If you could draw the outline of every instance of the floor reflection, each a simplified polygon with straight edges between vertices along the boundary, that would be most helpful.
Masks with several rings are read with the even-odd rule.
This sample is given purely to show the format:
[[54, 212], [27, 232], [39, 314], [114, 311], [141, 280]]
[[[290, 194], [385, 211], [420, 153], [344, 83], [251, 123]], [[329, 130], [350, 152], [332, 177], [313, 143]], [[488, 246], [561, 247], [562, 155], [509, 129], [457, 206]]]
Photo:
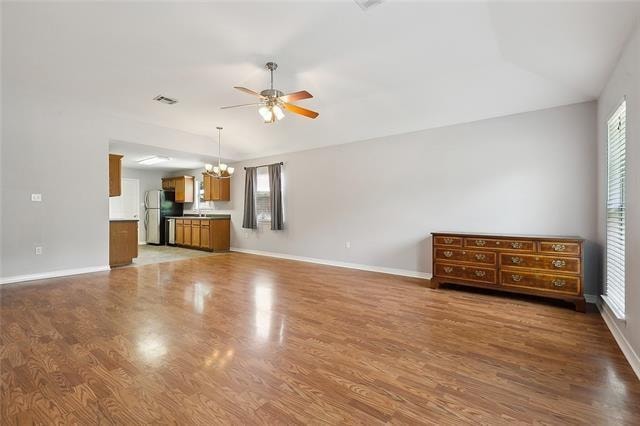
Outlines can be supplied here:
[[184, 297], [185, 301], [192, 303], [194, 311], [199, 314], [201, 314], [204, 312], [205, 304], [205, 299], [210, 298], [212, 294], [213, 290], [212, 286], [207, 285], [200, 283], [195, 283], [193, 286], [185, 288], [184, 293]]
[[270, 283], [258, 283], [255, 288], [254, 294], [255, 312], [255, 328], [256, 338], [260, 341], [266, 341], [269, 339], [271, 331], [273, 297], [273, 290]]

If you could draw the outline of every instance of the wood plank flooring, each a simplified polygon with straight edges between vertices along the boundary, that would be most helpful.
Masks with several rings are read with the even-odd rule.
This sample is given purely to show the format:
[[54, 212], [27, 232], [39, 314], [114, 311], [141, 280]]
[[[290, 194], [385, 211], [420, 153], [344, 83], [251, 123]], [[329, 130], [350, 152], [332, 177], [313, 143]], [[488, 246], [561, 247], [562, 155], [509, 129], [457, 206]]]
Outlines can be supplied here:
[[367, 272], [233, 253], [1, 287], [0, 336], [1, 401], [0, 408], [1, 424], [138, 424], [161, 423], [200, 424], [315, 424], [322, 423], [397, 424], [526, 423], [551, 424], [638, 424], [640, 417], [640, 385], [597, 312], [576, 313], [569, 307], [523, 298], [449, 289], [432, 290], [421, 286], [423, 281]]

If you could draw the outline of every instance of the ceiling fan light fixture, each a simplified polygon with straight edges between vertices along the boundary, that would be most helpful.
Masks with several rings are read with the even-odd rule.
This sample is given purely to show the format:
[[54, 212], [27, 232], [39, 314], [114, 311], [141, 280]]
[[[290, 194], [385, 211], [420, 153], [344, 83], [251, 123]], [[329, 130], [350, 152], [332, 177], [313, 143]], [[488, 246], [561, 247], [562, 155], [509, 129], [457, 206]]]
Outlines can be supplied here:
[[258, 111], [266, 123], [267, 122], [271, 122], [273, 118], [273, 113], [271, 109], [267, 106], [261, 106]]
[[207, 172], [211, 172], [213, 169], [213, 165], [208, 163], [205, 164], [205, 169]]
[[280, 120], [284, 118], [285, 116], [285, 115], [280, 107], [281, 106], [275, 105], [272, 109], [274, 114], [275, 114], [277, 120]]
[[227, 171], [228, 166], [224, 163], [221, 163], [220, 166], [219, 165], [221, 171], [223, 172]]

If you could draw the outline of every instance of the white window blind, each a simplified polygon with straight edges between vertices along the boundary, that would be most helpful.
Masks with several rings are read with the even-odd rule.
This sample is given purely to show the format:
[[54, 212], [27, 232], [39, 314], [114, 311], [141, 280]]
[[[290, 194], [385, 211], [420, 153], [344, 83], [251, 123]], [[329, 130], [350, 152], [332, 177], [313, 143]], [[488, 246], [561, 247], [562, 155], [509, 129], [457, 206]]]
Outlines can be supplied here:
[[608, 189], [607, 193], [606, 240], [606, 279], [604, 299], [617, 317], [624, 318], [625, 312], [625, 229], [626, 209], [625, 201], [626, 157], [626, 102], [623, 102], [608, 121], [607, 158], [607, 181]]

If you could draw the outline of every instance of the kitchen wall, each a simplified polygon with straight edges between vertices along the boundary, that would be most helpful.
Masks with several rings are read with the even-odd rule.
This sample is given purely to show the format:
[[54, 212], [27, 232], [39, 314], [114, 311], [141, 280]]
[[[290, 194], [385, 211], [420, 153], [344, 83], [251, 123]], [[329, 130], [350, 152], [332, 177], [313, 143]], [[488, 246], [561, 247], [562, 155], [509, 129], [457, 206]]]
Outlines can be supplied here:
[[138, 238], [139, 243], [146, 243], [146, 231], [144, 225], [145, 212], [144, 201], [145, 191], [161, 189], [161, 179], [165, 176], [166, 172], [159, 170], [144, 170], [128, 168], [122, 168], [122, 178], [139, 179], [139, 193], [140, 197], [139, 204], [139, 216], [140, 220], [138, 229], [139, 239]]
[[[631, 349], [626, 352], [627, 357], [635, 360], [636, 373], [640, 376], [640, 295], [640, 215], [640, 24], [627, 43], [622, 55], [598, 101], [598, 203], [598, 217], [597, 228], [599, 245], [604, 248], [606, 241], [606, 204], [607, 190], [606, 186], [607, 172], [606, 166], [607, 128], [608, 119], [626, 95], [627, 100], [626, 111], [627, 138], [626, 165], [627, 169], [626, 182], [627, 217], [626, 226], [626, 321], [617, 320], [607, 306], [603, 306], [605, 318], [610, 321], [617, 339], [624, 338]], [[623, 341], [621, 347], [626, 348]]]
[[[236, 163], [237, 176], [232, 181], [233, 214], [232, 219], [232, 246], [241, 249], [262, 251], [402, 270], [408, 273], [429, 275], [431, 271], [431, 232], [442, 231], [564, 235], [577, 235], [587, 239], [586, 271], [587, 275], [586, 293], [597, 294], [598, 263], [594, 246], [596, 239], [596, 104], [591, 102], [399, 135]], [[284, 161], [286, 231], [272, 231], [265, 227], [254, 230], [241, 229], [244, 179], [243, 166], [275, 162]]]

